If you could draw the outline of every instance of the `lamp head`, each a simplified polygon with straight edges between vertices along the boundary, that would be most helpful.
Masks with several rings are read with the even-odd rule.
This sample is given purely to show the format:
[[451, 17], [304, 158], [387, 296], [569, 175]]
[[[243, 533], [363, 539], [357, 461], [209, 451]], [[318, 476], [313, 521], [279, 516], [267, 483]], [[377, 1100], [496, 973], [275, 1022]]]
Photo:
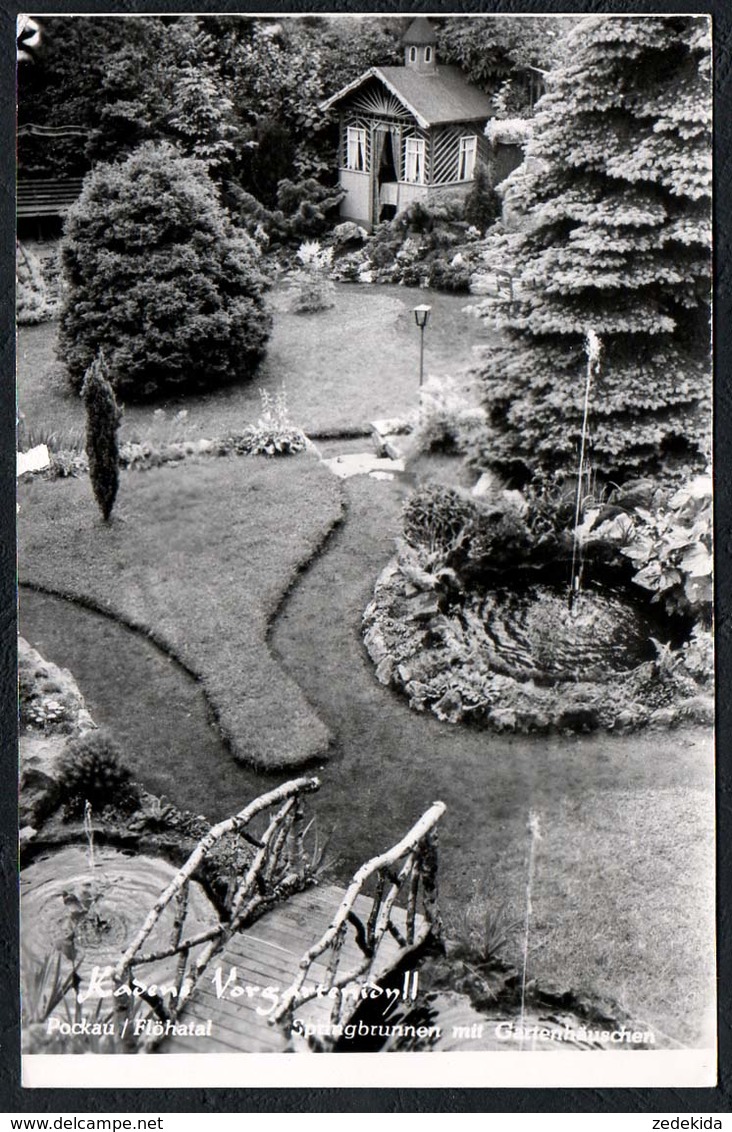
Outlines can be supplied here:
[[431, 305], [422, 304], [415, 307], [414, 310], [415, 320], [418, 327], [424, 328], [427, 324], [431, 310]]

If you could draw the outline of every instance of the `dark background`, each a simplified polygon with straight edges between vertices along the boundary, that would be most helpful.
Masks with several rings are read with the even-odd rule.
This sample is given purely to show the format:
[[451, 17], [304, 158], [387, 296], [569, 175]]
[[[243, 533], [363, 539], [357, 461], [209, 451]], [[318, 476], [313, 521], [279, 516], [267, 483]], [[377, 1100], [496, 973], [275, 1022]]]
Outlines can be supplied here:
[[[221, 0], [210, 6], [180, 2], [102, 4], [87, 0], [84, 5], [46, 1], [40, 9], [0, 2], [0, 477], [0, 749], [5, 764], [0, 793], [0, 1097], [3, 1112], [115, 1113], [217, 1112], [290, 1113], [302, 1112], [525, 1113], [557, 1112], [722, 1113], [732, 1111], [732, 1039], [730, 1033], [730, 758], [732, 704], [727, 693], [732, 677], [732, 607], [730, 565], [732, 554], [732, 382], [730, 378], [730, 165], [732, 161], [732, 93], [730, 87], [732, 40], [732, 8], [726, 0], [496, 0], [491, 5], [467, 0], [453, 4], [425, 0], [421, 5], [347, 0], [312, 0], [308, 3], [252, 3], [243, 7]], [[201, 12], [255, 14], [259, 12], [306, 13], [360, 12], [391, 14], [503, 13], [508, 14], [591, 13], [710, 13], [713, 17], [715, 69], [715, 463], [718, 873], [719, 1085], [716, 1089], [279, 1089], [140, 1089], [21, 1089], [18, 985], [17, 740], [15, 538], [14, 234], [15, 138], [15, 17], [19, 11], [68, 14], [80, 11], [90, 15]]]

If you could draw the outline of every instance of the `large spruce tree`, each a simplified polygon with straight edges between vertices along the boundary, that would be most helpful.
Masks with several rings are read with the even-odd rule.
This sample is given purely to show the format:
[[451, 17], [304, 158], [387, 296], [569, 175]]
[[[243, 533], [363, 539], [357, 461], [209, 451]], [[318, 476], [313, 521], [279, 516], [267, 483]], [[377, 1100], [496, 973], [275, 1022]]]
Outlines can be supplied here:
[[489, 423], [480, 454], [483, 463], [521, 472], [575, 467], [583, 408], [586, 332], [594, 330], [604, 344], [601, 371], [590, 400], [591, 458], [598, 471], [614, 478], [699, 464], [709, 439], [710, 366], [711, 156], [710, 25], [705, 17], [591, 17], [582, 20], [573, 32], [568, 64], [551, 74], [524, 165], [514, 175], [509, 189], [525, 214], [518, 230], [498, 234], [489, 240], [489, 259], [514, 271], [514, 295], [487, 299], [483, 312], [503, 331], [500, 343], [487, 357], [482, 374]]

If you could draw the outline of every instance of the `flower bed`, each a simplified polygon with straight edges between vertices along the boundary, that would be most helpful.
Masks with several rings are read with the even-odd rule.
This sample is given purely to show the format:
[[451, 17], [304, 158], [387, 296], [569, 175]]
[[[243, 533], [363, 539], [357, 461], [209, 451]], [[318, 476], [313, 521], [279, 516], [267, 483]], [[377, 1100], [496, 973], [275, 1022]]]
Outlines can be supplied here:
[[474, 275], [485, 271], [481, 230], [464, 219], [464, 202], [447, 200], [429, 210], [420, 203], [412, 205], [393, 220], [378, 225], [372, 238], [354, 250], [346, 250], [333, 263], [333, 274], [336, 279], [347, 282], [374, 283], [393, 283], [409, 286], [423, 286], [450, 292], [468, 292]]

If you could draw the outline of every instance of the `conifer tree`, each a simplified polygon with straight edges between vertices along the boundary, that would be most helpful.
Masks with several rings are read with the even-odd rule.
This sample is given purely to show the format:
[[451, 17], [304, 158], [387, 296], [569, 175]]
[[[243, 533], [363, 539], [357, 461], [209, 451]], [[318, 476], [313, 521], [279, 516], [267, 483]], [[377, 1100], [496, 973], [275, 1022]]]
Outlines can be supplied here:
[[504, 332], [481, 373], [489, 424], [481, 448], [480, 461], [515, 471], [575, 467], [583, 406], [584, 338], [591, 328], [603, 342], [601, 377], [591, 392], [591, 458], [598, 471], [615, 478], [701, 463], [709, 436], [710, 359], [711, 115], [709, 21], [704, 17], [589, 17], [583, 19], [572, 32], [568, 64], [550, 74], [548, 92], [539, 104], [534, 136], [527, 149], [527, 162], [509, 179], [513, 205], [519, 200], [524, 216], [520, 228], [488, 238], [489, 259], [514, 273], [512, 301], [498, 296], [487, 299], [482, 312]]
[[86, 410], [86, 449], [89, 462], [89, 473], [93, 491], [104, 520], [109, 521], [117, 494], [119, 481], [119, 462], [118, 431], [121, 415], [108, 376], [103, 354], [99, 352], [86, 373], [82, 389]]
[[485, 162], [479, 161], [476, 166], [473, 184], [465, 199], [464, 218], [467, 223], [479, 229], [482, 234], [492, 222], [496, 220], [500, 212], [500, 202], [494, 187], [492, 171]]
[[263, 297], [269, 282], [262, 270], [259, 249], [248, 234], [231, 223], [203, 161], [183, 155], [172, 145], [145, 143], [122, 163], [98, 164], [85, 181], [81, 196], [68, 213], [61, 253], [67, 288], [61, 313], [58, 352], [67, 369], [72, 387], [77, 390], [99, 349], [103, 347], [114, 392], [129, 401], [150, 398], [164, 392], [200, 389], [250, 379], [263, 356], [272, 321]]

